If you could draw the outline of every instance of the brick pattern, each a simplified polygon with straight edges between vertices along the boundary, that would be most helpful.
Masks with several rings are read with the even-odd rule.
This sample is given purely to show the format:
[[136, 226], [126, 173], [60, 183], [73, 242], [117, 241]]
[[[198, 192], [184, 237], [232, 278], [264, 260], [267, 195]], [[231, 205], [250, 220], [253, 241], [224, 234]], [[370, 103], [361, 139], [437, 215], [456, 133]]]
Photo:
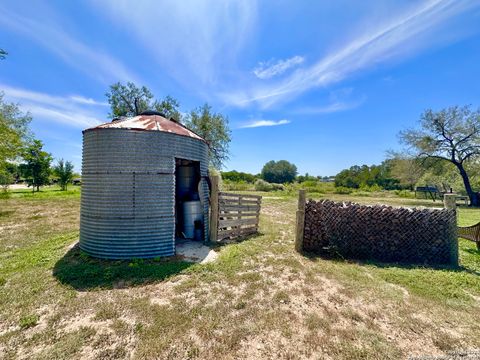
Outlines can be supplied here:
[[303, 250], [317, 252], [335, 252], [346, 258], [363, 259], [385, 262], [399, 262], [432, 265], [439, 264], [458, 265], [458, 249], [456, 219], [455, 210], [441, 209], [424, 209], [394, 208], [390, 206], [369, 206], [352, 203], [340, 203], [327, 200], [317, 201], [310, 200], [306, 203], [305, 216], [305, 225], [303, 241]]

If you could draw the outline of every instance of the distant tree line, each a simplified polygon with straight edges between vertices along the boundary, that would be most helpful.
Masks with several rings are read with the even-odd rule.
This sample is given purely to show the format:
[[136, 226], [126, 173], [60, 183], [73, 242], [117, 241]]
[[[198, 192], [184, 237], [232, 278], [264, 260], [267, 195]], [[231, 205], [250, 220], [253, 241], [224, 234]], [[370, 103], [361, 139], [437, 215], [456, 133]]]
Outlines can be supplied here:
[[444, 191], [452, 190], [465, 193], [469, 196], [471, 206], [480, 206], [480, 140], [480, 110], [474, 110], [469, 106], [460, 107], [454, 106], [439, 111], [427, 110], [421, 115], [418, 128], [409, 129], [400, 133], [400, 139], [407, 147], [402, 153], [390, 153], [390, 157], [379, 165], [367, 166], [353, 166], [338, 173], [335, 178], [335, 185], [340, 187], [359, 188], [366, 186], [377, 186], [383, 189], [413, 189], [419, 185], [437, 186]]
[[221, 172], [222, 179], [225, 180], [234, 182], [238, 182], [253, 183], [259, 178], [259, 175], [254, 175], [249, 173], [232, 170], [233, 171]]
[[297, 175], [297, 166], [285, 160], [275, 161], [272, 160], [266, 163], [259, 174], [253, 174], [245, 172], [241, 172], [234, 170], [221, 172], [222, 179], [228, 181], [240, 183], [241, 182], [249, 184], [253, 184], [260, 179], [273, 184], [283, 184], [295, 182], [299, 183], [310, 182], [316, 182], [320, 181], [325, 182], [330, 181], [335, 177], [329, 176], [314, 176], [307, 173], [303, 175]]
[[388, 160], [379, 165], [366, 166], [368, 165], [359, 166], [355, 165], [338, 173], [335, 177], [335, 186], [340, 187], [344, 187], [358, 189], [364, 187], [371, 187], [375, 186], [389, 190], [398, 189], [403, 188], [399, 180], [392, 175], [392, 163]]

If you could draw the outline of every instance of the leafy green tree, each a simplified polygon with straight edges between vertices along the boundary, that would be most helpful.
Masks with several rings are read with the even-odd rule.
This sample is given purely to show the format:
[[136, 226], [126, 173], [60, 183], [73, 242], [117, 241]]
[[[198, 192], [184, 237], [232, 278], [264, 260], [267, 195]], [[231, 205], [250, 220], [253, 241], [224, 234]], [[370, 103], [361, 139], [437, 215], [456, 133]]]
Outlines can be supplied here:
[[8, 103], [3, 100], [3, 93], [0, 93], [0, 166], [5, 164], [8, 160], [13, 160], [20, 155], [22, 149], [26, 143], [30, 138], [30, 134], [28, 126], [31, 122], [31, 118], [30, 114], [21, 112], [17, 104]]
[[182, 120], [182, 116], [179, 110], [180, 105], [178, 101], [174, 98], [168, 95], [161, 101], [155, 101], [153, 105], [153, 109], [165, 115], [165, 117], [170, 119], [172, 118], [179, 122], [183, 121]]
[[456, 106], [437, 111], [427, 110], [420, 116], [420, 129], [410, 129], [400, 133], [401, 140], [413, 151], [416, 158], [422, 160], [426, 160], [435, 159], [441, 161], [449, 162], [454, 165], [463, 180], [463, 184], [466, 192], [469, 197], [471, 206], [480, 206], [480, 198], [479, 193], [473, 190], [470, 178], [467, 169], [469, 164], [478, 160], [480, 155], [480, 110], [473, 111], [469, 106], [461, 107]]
[[138, 87], [133, 83], [128, 81], [126, 85], [118, 82], [110, 86], [110, 91], [105, 94], [111, 107], [111, 113], [108, 115], [112, 118], [124, 116], [132, 117], [138, 115], [142, 112], [151, 109], [150, 106], [153, 100], [153, 95], [149, 89], [144, 86]]
[[293, 164], [285, 160], [281, 160], [277, 162], [272, 160], [266, 163], [262, 169], [261, 174], [262, 179], [268, 182], [273, 183], [281, 184], [282, 183], [290, 183], [294, 181], [296, 177], [297, 173], [297, 167]]
[[152, 92], [146, 86], [138, 87], [130, 81], [125, 84], [118, 82], [110, 86], [109, 92], [105, 93], [111, 108], [110, 118], [122, 117], [123, 116], [129, 117], [136, 116], [147, 110], [155, 110], [161, 112], [168, 118], [172, 117], [181, 122], [181, 115], [179, 111], [179, 102], [171, 96], [167, 96], [162, 100], [155, 100]]
[[3, 192], [7, 192], [8, 188], [8, 187], [14, 180], [14, 178], [12, 174], [5, 168], [0, 168], [0, 188], [1, 186]]
[[110, 118], [114, 118], [124, 116], [136, 116], [147, 110], [154, 110], [164, 114], [168, 118], [172, 118], [181, 123], [184, 122], [186, 126], [206, 140], [209, 146], [210, 152], [211, 165], [217, 168], [221, 168], [225, 161], [228, 160], [228, 150], [231, 139], [231, 134], [228, 124], [228, 118], [221, 114], [212, 112], [210, 105], [206, 104], [193, 110], [183, 119], [179, 103], [175, 98], [168, 96], [161, 100], [156, 100], [152, 92], [146, 86], [138, 87], [133, 83], [129, 82], [125, 84], [118, 82], [110, 86], [110, 91], [105, 93], [111, 108]]
[[31, 121], [31, 116], [27, 113], [21, 112], [17, 104], [8, 103], [3, 100], [3, 94], [0, 92], [0, 165], [1, 183], [5, 190], [14, 179], [11, 172], [11, 165], [10, 161], [17, 159], [21, 154], [21, 152], [30, 137], [30, 132], [28, 126]]
[[415, 186], [419, 181], [426, 171], [425, 167], [418, 159], [410, 157], [406, 155], [400, 154], [393, 154], [392, 153], [393, 157], [387, 160], [390, 164], [390, 168], [391, 176], [397, 180], [400, 186], [400, 187], [412, 190], [414, 190]]
[[209, 147], [210, 157], [210, 163], [214, 168], [221, 169], [226, 161], [229, 159], [229, 146], [231, 139], [231, 131], [230, 131], [227, 117], [219, 113], [214, 113], [208, 104], [205, 104], [193, 110], [186, 116], [185, 122], [185, 126], [206, 140]]
[[0, 60], [1, 60], [5, 59], [8, 54], [5, 50], [0, 48]]
[[59, 183], [62, 189], [63, 190], [67, 190], [68, 182], [69, 184], [72, 180], [74, 176], [73, 170], [74, 166], [73, 165], [70, 161], [66, 161], [66, 162], [62, 159], [60, 159], [57, 165], [53, 169], [55, 174], [58, 178]]
[[11, 162], [7, 162], [1, 167], [0, 168], [0, 185], [3, 189], [4, 191], [8, 191], [8, 186], [18, 180], [20, 177], [18, 166], [17, 164]]
[[356, 165], [349, 168], [350, 169], [345, 169], [338, 173], [335, 177], [335, 185], [336, 187], [359, 188], [361, 184], [360, 175], [361, 167]]
[[377, 186], [389, 190], [399, 188], [399, 181], [392, 176], [391, 171], [391, 165], [389, 161], [384, 161], [382, 164], [369, 166], [365, 165], [360, 166], [356, 165], [341, 171], [335, 177], [335, 187], [357, 188]]
[[53, 157], [47, 152], [43, 151], [43, 143], [39, 140], [33, 140], [31, 144], [24, 150], [23, 158], [24, 162], [20, 166], [22, 174], [26, 179], [28, 185], [32, 187], [33, 192], [35, 192], [35, 187], [39, 192], [39, 187], [49, 183], [50, 170], [50, 165]]
[[247, 183], [254, 183], [257, 178], [255, 177], [257, 176], [247, 173], [243, 172], [239, 172], [234, 170], [233, 171], [225, 172], [221, 172], [222, 179], [234, 182], [239, 182], [243, 181]]

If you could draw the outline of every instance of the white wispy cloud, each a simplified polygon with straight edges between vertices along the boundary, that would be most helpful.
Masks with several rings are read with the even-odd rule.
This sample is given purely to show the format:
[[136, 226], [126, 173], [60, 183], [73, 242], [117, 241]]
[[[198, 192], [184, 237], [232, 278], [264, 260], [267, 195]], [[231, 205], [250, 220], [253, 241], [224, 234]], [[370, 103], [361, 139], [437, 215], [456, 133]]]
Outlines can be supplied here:
[[243, 87], [236, 91], [230, 91], [219, 93], [219, 97], [228, 104], [243, 107], [256, 103], [262, 108], [267, 108], [280, 102], [290, 101], [297, 96], [313, 88], [328, 86], [339, 82], [359, 71], [369, 69], [383, 62], [397, 60], [442, 42], [446, 39], [438, 35], [438, 31], [441, 25], [457, 15], [479, 5], [478, 1], [470, 0], [459, 1], [453, 0], [430, 0], [420, 4], [406, 12], [379, 25], [360, 36], [353, 38], [342, 47], [319, 60], [311, 66], [299, 68], [291, 75], [280, 81], [274, 81], [267, 84], [262, 83], [249, 87]]
[[283, 125], [288, 124], [291, 122], [288, 120], [284, 119], [276, 121], [274, 120], [255, 120], [241, 126], [238, 128], [250, 128], [265, 127]]
[[91, 98], [87, 98], [82, 96], [76, 95], [72, 95], [71, 94], [70, 99], [78, 103], [82, 104], [91, 105], [104, 106], [108, 106], [110, 105], [106, 102], [103, 102], [95, 100]]
[[17, 14], [0, 7], [0, 25], [5, 28], [23, 35], [28, 38], [36, 42], [60, 58], [71, 66], [81, 71], [87, 75], [100, 81], [106, 84], [119, 80], [139, 82], [138, 77], [129, 70], [117, 59], [111, 56], [101, 49], [92, 47], [72, 36], [67, 33], [65, 28], [60, 27], [55, 21], [49, 21], [45, 19], [26, 17]]
[[355, 95], [352, 87], [340, 89], [330, 92], [328, 103], [323, 105], [315, 105], [303, 106], [292, 111], [293, 113], [302, 114], [325, 114], [345, 111], [350, 110], [356, 108], [360, 106], [366, 101], [367, 97], [366, 95], [357, 96]]
[[78, 128], [84, 128], [93, 126], [103, 122], [105, 115], [104, 103], [80, 96], [56, 96], [48, 94], [9, 86], [0, 83], [0, 90], [4, 95], [7, 101], [19, 103], [22, 110], [30, 112], [34, 119], [38, 119], [49, 122], [51, 121]]
[[300, 108], [294, 111], [295, 113], [302, 114], [325, 114], [345, 111], [357, 108], [359, 106], [364, 102], [366, 98], [363, 98], [358, 101], [349, 103], [347, 102], [336, 102], [321, 106], [309, 106]]
[[267, 62], [260, 62], [257, 66], [253, 71], [256, 77], [263, 79], [268, 79], [282, 74], [288, 70], [294, 67], [299, 65], [304, 62], [304, 57], [298, 56], [299, 55], [283, 60], [271, 60]]
[[204, 92], [208, 96], [205, 86], [215, 84], [224, 73], [230, 73], [235, 66], [238, 52], [243, 48], [253, 31], [257, 11], [255, 1], [219, 1], [215, 0], [195, 1], [187, 1], [167, 0], [163, 1], [149, 0], [132, 2], [128, 1], [108, 0], [99, 2], [91, 0], [91, 4], [97, 12], [102, 13], [111, 20], [113, 27], [118, 26], [119, 31], [126, 29], [152, 54], [152, 58], [164, 69], [167, 74], [181, 84], [188, 87], [189, 91]]

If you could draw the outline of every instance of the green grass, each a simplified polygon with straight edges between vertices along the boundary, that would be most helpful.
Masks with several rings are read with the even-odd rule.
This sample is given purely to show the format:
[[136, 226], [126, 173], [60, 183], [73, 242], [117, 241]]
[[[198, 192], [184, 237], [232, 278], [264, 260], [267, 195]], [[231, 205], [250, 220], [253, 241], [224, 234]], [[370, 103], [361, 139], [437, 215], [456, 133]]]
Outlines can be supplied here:
[[56, 185], [40, 187], [40, 191], [32, 192], [31, 188], [25, 189], [10, 189], [5, 193], [0, 191], [0, 199], [7, 199], [11, 198], [14, 199], [18, 198], [33, 199], [40, 199], [61, 198], [65, 198], [80, 197], [81, 190], [81, 186], [76, 186], [72, 185], [68, 187], [66, 191], [61, 190], [60, 186]]
[[27, 329], [29, 328], [37, 325], [39, 319], [38, 315], [33, 314], [35, 315], [30, 315], [20, 318], [19, 325], [21, 329]]
[[[441, 354], [447, 351], [480, 347], [480, 254], [472, 242], [459, 240], [460, 268], [436, 268], [337, 260], [299, 255], [293, 251], [296, 202], [295, 191], [264, 193], [260, 223], [261, 233], [242, 242], [218, 247], [219, 257], [215, 263], [194, 265], [175, 259], [108, 261], [91, 258], [74, 246], [78, 239], [79, 193], [78, 188], [66, 193], [48, 189], [38, 194], [16, 193], [7, 199], [0, 199], [0, 358], [14, 359], [28, 353], [31, 358], [133, 358], [287, 358], [390, 359], [405, 358], [412, 354]], [[366, 203], [385, 203], [397, 206], [441, 206], [439, 202], [397, 196], [393, 193], [343, 194], [316, 192], [311, 197]], [[470, 225], [480, 221], [480, 209], [460, 208], [458, 214], [459, 225]]]

